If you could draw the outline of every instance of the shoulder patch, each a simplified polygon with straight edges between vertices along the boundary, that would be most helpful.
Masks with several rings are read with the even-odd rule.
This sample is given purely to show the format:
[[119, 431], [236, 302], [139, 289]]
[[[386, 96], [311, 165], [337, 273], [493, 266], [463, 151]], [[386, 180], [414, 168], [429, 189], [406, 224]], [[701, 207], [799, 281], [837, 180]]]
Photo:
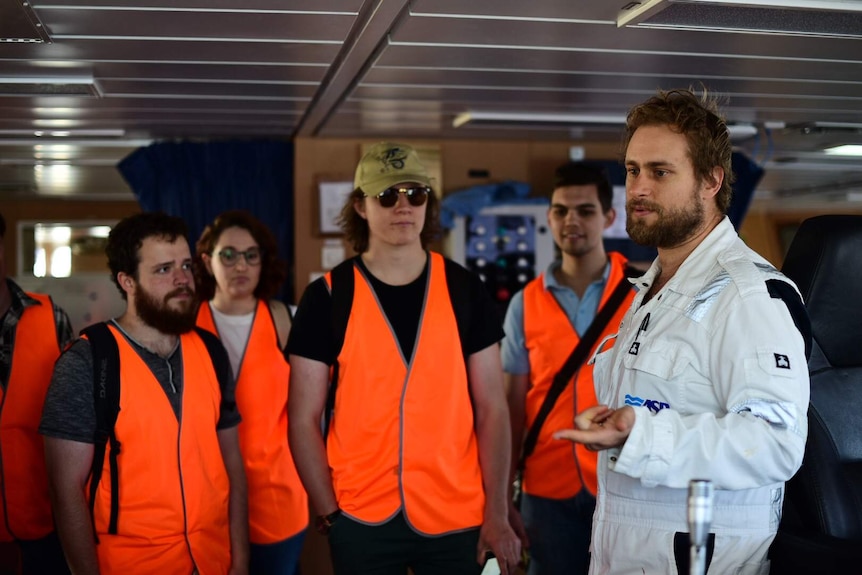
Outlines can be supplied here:
[[792, 318], [797, 329], [802, 336], [805, 344], [805, 353], [806, 359], [810, 359], [812, 348], [812, 335], [811, 324], [804, 304], [800, 295], [794, 287], [788, 282], [787, 278], [779, 273], [778, 276], [766, 279], [765, 285], [771, 298], [782, 300], [786, 306]]

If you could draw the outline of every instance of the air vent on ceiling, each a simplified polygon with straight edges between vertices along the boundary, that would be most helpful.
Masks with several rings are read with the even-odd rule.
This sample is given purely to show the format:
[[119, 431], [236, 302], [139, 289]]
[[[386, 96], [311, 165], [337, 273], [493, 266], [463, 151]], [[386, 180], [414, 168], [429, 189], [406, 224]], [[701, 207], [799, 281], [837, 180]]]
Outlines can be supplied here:
[[45, 28], [29, 2], [19, 0], [9, 1], [0, 1], [0, 43], [51, 43], [51, 40]]
[[747, 0], [743, 3], [738, 0], [650, 0], [641, 2], [629, 2], [620, 12], [617, 19], [618, 26], [629, 26], [683, 30], [699, 30], [772, 34], [792, 36], [806, 36], [848, 38], [862, 38], [862, 2], [840, 2], [821, 0]]
[[39, 97], [56, 96], [79, 97], [101, 97], [101, 93], [92, 75], [84, 76], [79, 75], [75, 76], [42, 77], [28, 76], [6, 76], [0, 75], [0, 96], [16, 96]]
[[838, 134], [842, 133], [849, 134], [857, 134], [862, 133], [862, 123], [848, 122], [837, 122], [816, 121], [794, 124], [788, 124], [787, 128], [793, 130], [797, 130], [803, 134]]
[[0, 182], [0, 193], [7, 194], [27, 194], [36, 192], [36, 187], [33, 182], [11, 181]]

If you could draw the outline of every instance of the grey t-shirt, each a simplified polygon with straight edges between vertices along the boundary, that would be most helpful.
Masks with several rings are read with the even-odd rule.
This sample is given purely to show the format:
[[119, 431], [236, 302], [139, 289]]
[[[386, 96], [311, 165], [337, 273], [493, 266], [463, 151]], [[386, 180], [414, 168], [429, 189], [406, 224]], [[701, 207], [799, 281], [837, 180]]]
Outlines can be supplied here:
[[[86, 443], [94, 443], [97, 425], [93, 395], [93, 363], [89, 340], [79, 339], [57, 359], [52, 379], [44, 404], [39, 433], [52, 437]], [[178, 422], [181, 417], [183, 378], [182, 355], [179, 344], [167, 359], [146, 349], [124, 334], [127, 340], [147, 365], [166, 393]], [[238, 425], [241, 419], [235, 401], [235, 381], [232, 375], [229, 360], [222, 346], [217, 346], [217, 352], [212, 359], [221, 390], [220, 414], [216, 429], [226, 429]]]

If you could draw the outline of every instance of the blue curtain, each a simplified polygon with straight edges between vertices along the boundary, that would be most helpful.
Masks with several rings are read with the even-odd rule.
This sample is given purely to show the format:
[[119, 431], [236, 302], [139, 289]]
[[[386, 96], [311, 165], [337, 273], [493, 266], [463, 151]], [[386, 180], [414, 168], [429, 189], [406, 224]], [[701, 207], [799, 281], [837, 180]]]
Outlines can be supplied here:
[[751, 203], [757, 187], [764, 174], [763, 168], [743, 153], [734, 151], [732, 155], [732, 168], [737, 180], [732, 185], [733, 193], [730, 205], [728, 209], [728, 216], [736, 229], [739, 229]]
[[[119, 163], [118, 168], [145, 211], [161, 211], [183, 218], [189, 227], [189, 241], [192, 248], [206, 225], [222, 212], [229, 209], [246, 209], [269, 227], [278, 241], [280, 258], [291, 264], [293, 258], [293, 144], [287, 141], [265, 140], [232, 140], [209, 142], [161, 142], [137, 149]], [[292, 265], [288, 265], [290, 272], [279, 297], [289, 303], [293, 301]]]

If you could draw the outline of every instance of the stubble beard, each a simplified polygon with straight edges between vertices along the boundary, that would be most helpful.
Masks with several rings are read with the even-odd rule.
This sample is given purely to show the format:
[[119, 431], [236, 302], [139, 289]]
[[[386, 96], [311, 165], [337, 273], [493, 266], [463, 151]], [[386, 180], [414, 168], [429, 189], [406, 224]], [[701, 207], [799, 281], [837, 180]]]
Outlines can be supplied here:
[[[633, 241], [641, 245], [658, 248], [672, 248], [680, 245], [693, 236], [703, 225], [705, 217], [705, 210], [703, 201], [698, 194], [693, 194], [691, 210], [684, 208], [669, 210], [655, 203], [644, 200], [637, 201], [631, 200], [626, 205], [627, 218], [626, 223], [626, 231]], [[636, 219], [632, 213], [635, 207], [644, 207], [652, 211], [657, 217], [657, 222], [650, 224], [641, 218]]]

